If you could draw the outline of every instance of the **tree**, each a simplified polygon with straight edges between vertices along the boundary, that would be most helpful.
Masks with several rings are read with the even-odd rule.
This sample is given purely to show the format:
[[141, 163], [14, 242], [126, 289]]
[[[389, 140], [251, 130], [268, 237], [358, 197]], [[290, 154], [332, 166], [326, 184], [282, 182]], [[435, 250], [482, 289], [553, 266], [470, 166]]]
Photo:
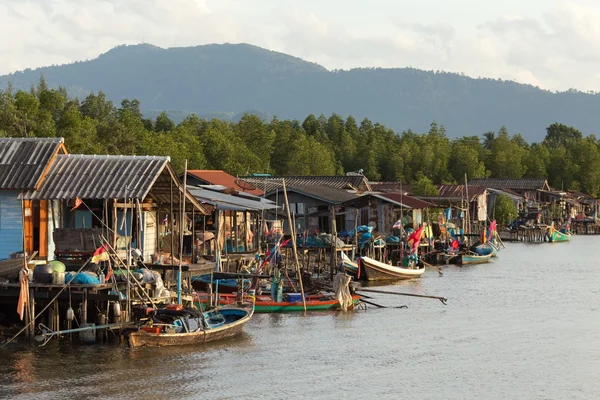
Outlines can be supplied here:
[[[154, 124], [154, 128], [155, 132], [168, 132], [172, 131], [175, 127], [175, 126], [174, 122], [170, 119], [165, 111], [163, 111], [158, 115]], [[139, 110], [139, 106], [138, 104], [138, 108]]]
[[508, 195], [502, 194], [496, 198], [494, 205], [494, 218], [501, 224], [508, 224], [514, 220], [518, 214], [518, 211], [511, 198]]
[[416, 181], [412, 185], [412, 193], [417, 196], [438, 196], [439, 192], [436, 186], [434, 185], [432, 180], [420, 173], [419, 173]]

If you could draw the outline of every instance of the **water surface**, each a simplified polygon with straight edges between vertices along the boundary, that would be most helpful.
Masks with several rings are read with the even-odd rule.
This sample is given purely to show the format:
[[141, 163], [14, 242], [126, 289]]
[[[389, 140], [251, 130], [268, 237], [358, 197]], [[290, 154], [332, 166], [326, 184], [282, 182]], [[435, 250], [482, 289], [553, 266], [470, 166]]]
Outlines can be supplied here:
[[202, 398], [206, 399], [377, 398], [460, 399], [595, 399], [600, 396], [600, 272], [595, 249], [600, 241], [600, 237], [575, 236], [570, 243], [540, 244], [509, 244], [492, 263], [461, 268], [452, 266], [444, 267], [443, 278], [434, 270], [427, 271], [422, 279], [378, 288], [383, 290], [443, 296], [449, 298], [446, 307], [436, 300], [375, 294], [373, 301], [392, 307], [407, 305], [408, 309], [386, 308], [347, 313], [255, 315], [246, 327], [244, 335], [234, 340], [201, 348], [130, 349], [112, 346], [71, 346], [66, 343], [51, 343], [42, 348], [16, 347], [0, 352], [0, 397], [19, 399], [90, 398], [107, 399]]

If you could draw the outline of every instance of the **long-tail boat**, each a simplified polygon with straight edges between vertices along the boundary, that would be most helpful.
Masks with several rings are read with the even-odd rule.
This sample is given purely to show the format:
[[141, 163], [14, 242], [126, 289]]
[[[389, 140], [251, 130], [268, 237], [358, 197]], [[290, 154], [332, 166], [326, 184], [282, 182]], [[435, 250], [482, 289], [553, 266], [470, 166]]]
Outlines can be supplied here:
[[341, 257], [344, 268], [346, 273], [357, 279], [360, 279], [360, 266], [355, 262], [353, 262], [342, 250], [341, 255]]
[[244, 326], [252, 317], [254, 310], [254, 306], [251, 302], [240, 305], [229, 305], [217, 308], [207, 312], [201, 312], [195, 309], [173, 308], [165, 308], [156, 311], [156, 315], [140, 326], [134, 331], [129, 331], [126, 335], [129, 346], [133, 348], [148, 346], [199, 345], [209, 342], [230, 338], [240, 334]]
[[408, 267], [398, 267], [380, 262], [368, 257], [361, 257], [360, 263], [364, 268], [367, 280], [380, 280], [403, 279], [408, 279], [419, 278], [424, 273], [425, 269], [424, 267], [415, 265], [414, 268]]
[[[259, 295], [255, 296], [254, 311], [257, 313], [275, 313], [296, 312], [304, 310], [301, 294], [287, 293], [281, 301], [274, 301], [270, 295]], [[322, 294], [306, 295], [306, 310], [310, 311], [335, 310], [340, 308], [340, 304], [334, 295]], [[219, 294], [219, 304], [232, 304], [236, 302], [236, 294], [225, 294]], [[200, 304], [208, 304], [208, 295], [205, 293], [198, 293], [198, 300]], [[360, 295], [352, 295], [353, 307], [357, 305], [360, 299]]]
[[467, 254], [463, 254], [461, 257], [461, 265], [469, 265], [485, 263], [489, 262], [492, 256], [492, 252], [486, 255], [478, 255], [474, 253], [469, 253]]
[[557, 230], [552, 226], [550, 227], [549, 238], [550, 242], [562, 242], [569, 241], [572, 235], [568, 232], [564, 233], [558, 230]]

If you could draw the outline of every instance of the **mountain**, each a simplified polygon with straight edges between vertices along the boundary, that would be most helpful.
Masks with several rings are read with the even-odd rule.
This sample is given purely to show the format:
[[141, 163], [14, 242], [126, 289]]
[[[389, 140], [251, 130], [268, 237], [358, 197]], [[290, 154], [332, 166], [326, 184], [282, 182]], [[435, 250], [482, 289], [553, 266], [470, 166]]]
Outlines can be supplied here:
[[427, 131], [432, 120], [445, 126], [449, 136], [477, 135], [506, 126], [511, 133], [521, 132], [527, 141], [539, 141], [545, 136], [545, 128], [555, 121], [571, 125], [586, 133], [595, 132], [600, 123], [600, 95], [573, 91], [556, 93], [509, 81], [470, 78], [459, 74], [403, 68], [392, 69], [374, 68], [331, 71], [317, 64], [284, 54], [245, 44], [225, 44], [165, 49], [146, 44], [129, 46], [119, 46], [92, 60], [22, 71], [0, 77], [0, 88], [5, 88], [10, 80], [15, 88], [28, 89], [43, 75], [49, 87], [65, 86], [70, 94], [82, 98], [91, 92], [102, 91], [118, 105], [124, 98], [137, 98], [147, 116], [166, 109], [176, 120], [191, 112], [204, 116], [226, 116], [233, 120], [248, 109], [266, 116], [303, 119], [309, 114], [327, 114], [353, 115], [359, 122], [363, 117], [384, 124], [398, 131], [410, 129], [419, 132]]

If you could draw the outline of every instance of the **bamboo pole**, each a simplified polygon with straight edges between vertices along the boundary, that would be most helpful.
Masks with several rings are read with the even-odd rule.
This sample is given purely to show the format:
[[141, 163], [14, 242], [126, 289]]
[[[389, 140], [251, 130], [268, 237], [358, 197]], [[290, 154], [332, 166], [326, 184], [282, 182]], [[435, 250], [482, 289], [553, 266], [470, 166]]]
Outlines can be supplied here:
[[285, 178], [282, 178], [282, 184], [284, 196], [287, 215], [291, 230], [291, 237], [294, 256], [296, 268], [300, 284], [301, 292], [302, 299], [304, 312], [306, 312], [306, 300], [304, 295], [304, 291], [301, 273], [300, 265], [298, 259], [296, 243], [296, 237], [295, 228], [292, 221], [287, 193], [285, 182]]

